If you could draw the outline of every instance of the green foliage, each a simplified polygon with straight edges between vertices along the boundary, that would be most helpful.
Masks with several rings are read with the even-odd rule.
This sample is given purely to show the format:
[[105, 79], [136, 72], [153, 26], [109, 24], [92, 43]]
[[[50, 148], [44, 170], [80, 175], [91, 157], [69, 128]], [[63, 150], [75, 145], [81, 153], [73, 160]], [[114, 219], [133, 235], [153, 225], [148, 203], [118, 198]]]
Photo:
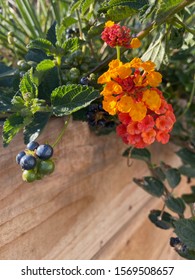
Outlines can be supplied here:
[[192, 167], [195, 167], [195, 153], [192, 151], [186, 148], [183, 148], [176, 152], [176, 153], [181, 159], [184, 164], [188, 164]]
[[99, 95], [98, 91], [91, 87], [84, 86], [78, 85], [69, 85], [65, 86], [65, 85], [57, 88], [52, 92], [51, 99], [52, 104], [53, 108], [53, 113], [57, 116], [69, 115], [70, 114], [87, 106], [94, 100], [99, 97]]
[[127, 149], [123, 152], [123, 156], [128, 157], [129, 155], [131, 159], [132, 158], [145, 161], [148, 162], [152, 161], [151, 160], [151, 154], [148, 149], [144, 148], [145, 149], [141, 149], [133, 148], [134, 149], [129, 148]]
[[189, 249], [194, 250], [195, 250], [195, 220], [191, 219], [180, 219], [174, 222], [175, 228], [175, 232], [177, 235], [181, 240]]
[[149, 215], [148, 218], [149, 216], [150, 221], [158, 227], [165, 230], [172, 228], [173, 228], [173, 225], [174, 219], [169, 213], [164, 211], [162, 212], [159, 210], [152, 210]]
[[184, 210], [185, 210], [185, 206], [184, 201], [180, 198], [174, 198], [173, 196], [169, 196], [166, 200], [165, 203], [168, 208], [174, 212], [175, 212], [181, 216], [183, 216]]
[[138, 179], [134, 178], [133, 180], [136, 184], [142, 188], [147, 192], [152, 195], [156, 197], [160, 197], [164, 194], [165, 190], [165, 188], [162, 182], [154, 177], [150, 176], [147, 176], [142, 179]]
[[36, 39], [30, 42], [27, 46], [27, 48], [32, 49], [38, 49], [44, 51], [47, 55], [51, 55], [56, 52], [55, 48], [52, 43], [48, 40], [46, 39], [39, 38], [37, 39]]
[[112, 20], [115, 21], [120, 21], [125, 19], [137, 13], [137, 10], [134, 9], [128, 6], [115, 6], [113, 7], [109, 9], [108, 9], [107, 13], [107, 17]]
[[177, 187], [181, 180], [181, 176], [179, 170], [175, 168], [168, 167], [164, 168], [166, 167], [163, 168], [163, 172], [165, 175], [167, 180], [170, 187], [173, 188]]

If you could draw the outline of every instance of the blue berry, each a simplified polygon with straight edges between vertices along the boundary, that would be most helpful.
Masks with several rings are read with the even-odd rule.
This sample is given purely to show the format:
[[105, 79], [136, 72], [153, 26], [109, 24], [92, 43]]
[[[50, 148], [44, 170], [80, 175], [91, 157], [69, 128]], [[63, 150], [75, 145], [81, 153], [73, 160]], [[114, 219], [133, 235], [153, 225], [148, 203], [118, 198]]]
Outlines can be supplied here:
[[88, 85], [89, 83], [89, 79], [86, 77], [82, 77], [80, 80], [80, 84], [84, 85]]
[[22, 157], [26, 155], [27, 154], [23, 151], [22, 151], [19, 153], [18, 154], [16, 157], [16, 160], [17, 164], [20, 164], [20, 161]]
[[34, 156], [30, 155], [25, 155], [21, 158], [20, 162], [20, 166], [25, 170], [29, 170], [33, 169], [36, 165], [36, 158]]
[[36, 154], [40, 159], [45, 160], [46, 160], [52, 157], [53, 153], [53, 149], [50, 145], [46, 144], [42, 145], [41, 145], [37, 148], [36, 153]]
[[29, 142], [27, 145], [27, 149], [33, 151], [38, 148], [39, 144], [37, 142], [33, 141]]
[[177, 245], [181, 243], [180, 239], [177, 237], [171, 237], [170, 240], [170, 245], [171, 247], [175, 247]]

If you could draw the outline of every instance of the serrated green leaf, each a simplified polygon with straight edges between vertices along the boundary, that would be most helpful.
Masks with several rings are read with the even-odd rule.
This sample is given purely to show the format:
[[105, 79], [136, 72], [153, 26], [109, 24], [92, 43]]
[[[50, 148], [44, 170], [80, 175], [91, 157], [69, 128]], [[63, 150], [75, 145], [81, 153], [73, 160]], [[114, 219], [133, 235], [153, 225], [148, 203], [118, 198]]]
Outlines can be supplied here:
[[64, 32], [65, 34], [65, 29], [66, 29], [64, 25], [63, 24], [57, 25], [59, 24], [56, 24], [56, 28], [54, 29], [56, 29], [56, 33], [57, 45], [61, 46], [62, 45], [62, 41], [64, 41], [65, 36]]
[[165, 43], [163, 39], [163, 35], [162, 33], [159, 37], [158, 33], [157, 35], [153, 40], [146, 51], [142, 56], [141, 58], [143, 61], [147, 61], [150, 60], [156, 64], [156, 69], [158, 70], [160, 67], [165, 55]]
[[50, 55], [55, 53], [56, 51], [56, 50], [52, 43], [48, 40], [40, 38], [36, 39], [30, 42], [27, 46], [27, 48], [32, 49], [39, 49], [43, 51], [47, 54]]
[[47, 59], [48, 60], [44, 60], [37, 65], [36, 70], [39, 71], [47, 71], [53, 68], [54, 66], [55, 68], [55, 64], [54, 61]]
[[176, 152], [176, 153], [181, 159], [184, 164], [188, 164], [192, 167], [195, 167], [195, 153], [194, 153], [190, 150], [187, 149], [187, 148], [183, 148]]
[[99, 97], [99, 92], [93, 88], [87, 86], [77, 85], [71, 84], [73, 85], [67, 85], [61, 86], [57, 88], [52, 92], [51, 96], [51, 100], [53, 107], [53, 113], [57, 116], [59, 116], [68, 115], [81, 109], [87, 106], [94, 100]]
[[164, 170], [165, 175], [169, 185], [170, 185], [171, 189], [172, 188], [178, 187], [176, 186], [180, 183], [181, 179], [181, 176], [179, 171], [177, 170], [179, 169], [174, 168], [170, 168], [166, 170]]
[[150, 221], [156, 225], [158, 227], [165, 230], [169, 229], [173, 227], [173, 223], [174, 219], [169, 213], [164, 211], [163, 213], [159, 210], [151, 210], [151, 211], [148, 217], [149, 217]]
[[115, 21], [121, 21], [139, 12], [138, 11], [138, 10], [132, 8], [128, 6], [115, 6], [111, 8], [107, 11], [107, 15], [110, 20]]
[[175, 232], [182, 242], [191, 250], [195, 250], [195, 220], [189, 219], [179, 219], [179, 220], [174, 222], [175, 228]]
[[174, 198], [173, 196], [169, 196], [165, 201], [166, 206], [171, 210], [176, 213], [180, 215], [183, 215], [184, 212], [186, 207], [185, 206], [184, 201], [180, 198]]
[[42, 132], [44, 128], [48, 122], [51, 115], [51, 113], [49, 112], [38, 112], [36, 113], [35, 113], [31, 123], [29, 125], [25, 126], [24, 131], [24, 143], [26, 144], [30, 142], [30, 141], [34, 141]]
[[138, 179], [134, 178], [133, 180], [136, 184], [142, 188], [147, 192], [152, 195], [156, 197], [160, 197], [164, 194], [165, 190], [164, 184], [159, 180], [154, 177], [150, 176], [147, 176], [142, 179]]
[[102, 24], [91, 26], [88, 32], [89, 39], [90, 38], [91, 38], [100, 34], [101, 34], [102, 30], [103, 31], [105, 24], [106, 23], [102, 23]]
[[21, 96], [17, 95], [13, 97], [12, 102], [13, 108], [15, 111], [19, 111], [23, 109], [25, 106], [24, 102], [25, 104], [25, 102], [23, 98]]
[[[145, 161], [146, 162], [152, 161], [151, 160], [151, 154], [148, 149], [144, 148], [145, 149], [141, 149], [133, 148], [130, 154], [130, 158], [132, 158]], [[131, 148], [129, 148], [124, 151], [123, 156], [127, 157], [129, 156], [129, 152]]]
[[3, 132], [3, 143], [4, 147], [8, 146], [8, 145], [16, 134], [24, 127], [24, 117], [23, 117], [18, 113], [16, 113], [7, 118], [5, 122], [4, 121]]
[[184, 165], [180, 167], [179, 170], [180, 173], [190, 178], [195, 178], [195, 168], [190, 166], [186, 166]]
[[78, 39], [79, 38], [71, 38], [69, 39], [62, 44], [62, 46], [61, 46], [65, 53], [71, 52], [71, 53], [75, 51], [79, 48]]
[[24, 99], [25, 100], [37, 97], [38, 93], [38, 91], [36, 85], [33, 83], [32, 78], [32, 69], [29, 70], [29, 71], [25, 73], [20, 83], [19, 87], [21, 92]]

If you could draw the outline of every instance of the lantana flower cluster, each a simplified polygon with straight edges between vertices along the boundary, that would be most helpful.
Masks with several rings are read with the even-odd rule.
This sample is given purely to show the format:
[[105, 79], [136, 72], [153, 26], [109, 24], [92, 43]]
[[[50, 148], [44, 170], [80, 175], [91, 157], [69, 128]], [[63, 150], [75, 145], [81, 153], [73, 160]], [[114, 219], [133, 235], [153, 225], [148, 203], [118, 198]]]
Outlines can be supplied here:
[[107, 44], [108, 45], [113, 48], [116, 47], [134, 48], [138, 48], [141, 44], [140, 40], [137, 38], [132, 38], [130, 29], [125, 26], [120, 26], [120, 25], [115, 23], [112, 21], [107, 21], [105, 25], [105, 27], [101, 35], [102, 40], [106, 42]]
[[155, 64], [151, 61], [144, 62], [139, 58], [134, 58], [131, 62], [123, 63], [118, 59], [114, 60], [109, 63], [109, 69], [98, 78], [98, 83], [105, 85], [101, 93], [104, 97], [103, 102], [103, 108], [111, 115], [117, 115], [120, 123], [117, 127], [117, 134], [122, 137], [123, 141], [128, 144], [137, 148], [143, 148], [153, 143], [155, 140], [164, 144], [168, 142], [170, 137], [170, 133], [176, 120], [174, 115], [172, 106], [166, 102], [162, 92], [157, 88], [162, 80], [162, 76], [159, 72], [155, 71]]

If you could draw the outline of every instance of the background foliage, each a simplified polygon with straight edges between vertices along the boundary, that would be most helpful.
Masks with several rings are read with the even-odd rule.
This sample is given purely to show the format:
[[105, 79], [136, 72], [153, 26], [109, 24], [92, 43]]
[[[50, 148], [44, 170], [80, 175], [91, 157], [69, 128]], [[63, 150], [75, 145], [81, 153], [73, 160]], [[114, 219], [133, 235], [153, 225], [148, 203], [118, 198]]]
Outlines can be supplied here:
[[[116, 51], [108, 47], [100, 40], [100, 35], [107, 20], [118, 21], [131, 28], [132, 35], [141, 39], [142, 45], [140, 49], [131, 51], [122, 50], [124, 62], [130, 60], [136, 55], [144, 60], [152, 60], [163, 75], [162, 90], [169, 102], [173, 104], [177, 119], [172, 134], [171, 141], [178, 146], [177, 154], [183, 164], [178, 168], [172, 167], [167, 163], [161, 162], [159, 166], [152, 162], [152, 156], [148, 149], [128, 149], [124, 152], [124, 156], [145, 161], [152, 175], [142, 178], [134, 178], [134, 182], [145, 191], [156, 197], [163, 199], [164, 203], [163, 209], [150, 211], [149, 218], [155, 225], [163, 229], [172, 229], [179, 238], [178, 242], [171, 244], [181, 256], [190, 259], [195, 259], [195, 186], [190, 184], [191, 178], [195, 178], [195, 106], [194, 93], [195, 89], [194, 76], [194, 40], [195, 6], [192, 0], [137, 0], [132, 1], [122, 0], [99, 1], [91, 0], [68, 1], [24, 0], [8, 1], [0, 0], [0, 43], [1, 51], [0, 74], [0, 117], [3, 128], [3, 139], [5, 147], [19, 131], [23, 130], [25, 143], [37, 138], [44, 128], [51, 116], [60, 117], [70, 115], [76, 120], [89, 121], [88, 117], [91, 107], [101, 103], [97, 82], [97, 77], [105, 71], [110, 60], [116, 57]], [[113, 124], [106, 127], [93, 122], [93, 130], [98, 134], [112, 132], [115, 127], [115, 119], [105, 115], [106, 123]], [[182, 176], [186, 176], [188, 183], [186, 190], [191, 188], [191, 193], [184, 194], [180, 197], [174, 196], [174, 191], [179, 185]], [[190, 215], [186, 215], [186, 208], [190, 208]]]

